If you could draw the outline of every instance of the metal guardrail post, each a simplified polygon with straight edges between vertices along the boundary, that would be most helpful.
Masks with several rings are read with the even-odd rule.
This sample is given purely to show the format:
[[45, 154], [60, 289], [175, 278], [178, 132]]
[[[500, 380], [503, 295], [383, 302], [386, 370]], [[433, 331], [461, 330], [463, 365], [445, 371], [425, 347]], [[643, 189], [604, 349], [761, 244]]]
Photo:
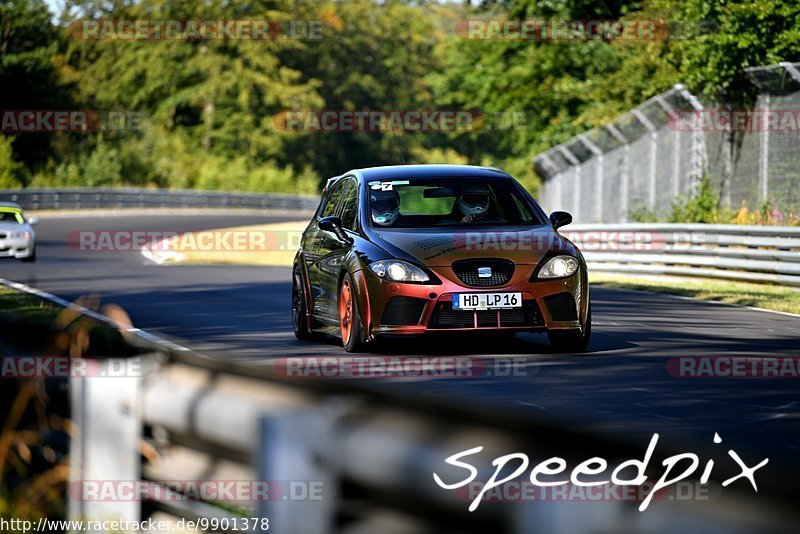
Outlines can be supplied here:
[[138, 446], [142, 435], [142, 416], [140, 408], [141, 359], [127, 360], [114, 359], [106, 360], [79, 360], [86, 364], [86, 376], [73, 376], [70, 380], [70, 391], [73, 417], [80, 434], [71, 440], [70, 463], [70, 485], [68, 489], [68, 515], [71, 520], [104, 520], [139, 521], [141, 516], [141, 503], [135, 499], [124, 501], [104, 499], [86, 492], [92, 484], [105, 483], [133, 482], [138, 480], [140, 475], [140, 463]]
[[[290, 534], [327, 534], [334, 531], [337, 494], [334, 469], [337, 448], [334, 430], [334, 417], [324, 409], [314, 408], [306, 410], [272, 414], [262, 417], [260, 424], [260, 445], [257, 450], [255, 461], [258, 480], [269, 482], [269, 499], [259, 501], [259, 518], [269, 518], [270, 530]], [[259, 527], [259, 532], [267, 532]]]

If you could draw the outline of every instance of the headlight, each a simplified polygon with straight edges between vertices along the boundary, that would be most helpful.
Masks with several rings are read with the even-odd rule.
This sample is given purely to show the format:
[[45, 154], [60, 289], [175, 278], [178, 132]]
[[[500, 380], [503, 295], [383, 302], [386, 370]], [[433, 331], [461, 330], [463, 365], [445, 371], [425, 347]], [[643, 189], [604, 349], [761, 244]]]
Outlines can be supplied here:
[[399, 260], [380, 260], [370, 264], [369, 267], [372, 272], [379, 277], [384, 279], [401, 282], [425, 282], [429, 281], [428, 275], [419, 268], [409, 263]]
[[570, 276], [576, 272], [578, 268], [578, 261], [574, 256], [560, 255], [548, 259], [539, 271], [537, 278], [541, 279], [556, 278], [561, 278]]

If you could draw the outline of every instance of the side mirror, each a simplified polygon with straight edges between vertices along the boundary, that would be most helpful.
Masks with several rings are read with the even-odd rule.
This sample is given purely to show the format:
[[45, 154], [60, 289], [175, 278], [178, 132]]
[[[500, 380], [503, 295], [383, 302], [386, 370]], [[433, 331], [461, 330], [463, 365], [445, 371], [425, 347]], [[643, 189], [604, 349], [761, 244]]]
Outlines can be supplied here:
[[38, 218], [36, 217], [29, 217], [27, 221], [29, 225], [34, 226], [38, 224]]
[[318, 225], [319, 229], [331, 232], [335, 234], [339, 240], [350, 244], [352, 240], [344, 231], [340, 218], [335, 216], [327, 216], [329, 217], [324, 217], [319, 220]]
[[562, 211], [556, 211], [550, 214], [549, 219], [554, 229], [557, 229], [566, 225], [572, 223], [573, 219], [570, 213]]

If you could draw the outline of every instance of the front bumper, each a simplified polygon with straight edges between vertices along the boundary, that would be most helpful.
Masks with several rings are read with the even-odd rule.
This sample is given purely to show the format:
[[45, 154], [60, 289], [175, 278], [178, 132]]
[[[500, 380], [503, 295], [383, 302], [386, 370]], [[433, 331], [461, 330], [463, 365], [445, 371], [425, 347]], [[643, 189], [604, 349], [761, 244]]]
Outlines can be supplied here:
[[[536, 265], [516, 265], [514, 274], [507, 284], [496, 287], [472, 287], [464, 285], [449, 267], [431, 267], [442, 281], [440, 285], [395, 283], [381, 279], [369, 272], [365, 272], [364, 281], [369, 298], [369, 323], [367, 327], [370, 334], [415, 335], [434, 332], [544, 331], [550, 329], [573, 329], [581, 327], [587, 293], [585, 268], [581, 267], [574, 275], [563, 279], [529, 282]], [[453, 311], [451, 306], [454, 293], [472, 293], [489, 292], [522, 292], [523, 304], [522, 308], [503, 310]]]
[[0, 257], [12, 257], [18, 259], [28, 257], [33, 254], [34, 246], [33, 240], [27, 240], [23, 238], [10, 238], [0, 239]]

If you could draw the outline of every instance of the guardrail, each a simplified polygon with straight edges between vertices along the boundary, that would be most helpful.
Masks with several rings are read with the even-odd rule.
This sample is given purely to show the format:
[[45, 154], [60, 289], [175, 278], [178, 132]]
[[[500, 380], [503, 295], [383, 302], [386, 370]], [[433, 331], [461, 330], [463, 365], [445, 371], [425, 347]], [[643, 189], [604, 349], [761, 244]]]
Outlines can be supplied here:
[[703, 224], [628, 224], [596, 225], [583, 224], [564, 227], [561, 232], [576, 243], [583, 252], [590, 271], [629, 274], [677, 275], [800, 286], [800, 227], [751, 226]]
[[58, 189], [34, 189], [0, 190], [0, 201], [16, 202], [26, 210], [63, 209], [132, 208], [206, 208], [284, 210], [314, 211], [319, 203], [318, 197], [283, 194], [233, 193], [214, 191], [172, 190], [125, 188], [60, 188]]

